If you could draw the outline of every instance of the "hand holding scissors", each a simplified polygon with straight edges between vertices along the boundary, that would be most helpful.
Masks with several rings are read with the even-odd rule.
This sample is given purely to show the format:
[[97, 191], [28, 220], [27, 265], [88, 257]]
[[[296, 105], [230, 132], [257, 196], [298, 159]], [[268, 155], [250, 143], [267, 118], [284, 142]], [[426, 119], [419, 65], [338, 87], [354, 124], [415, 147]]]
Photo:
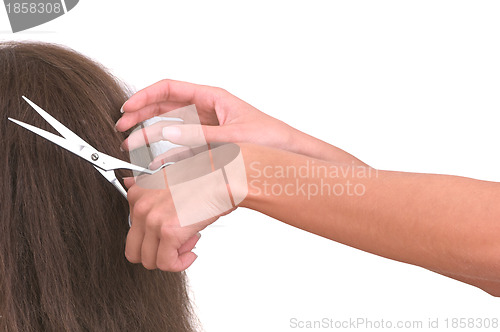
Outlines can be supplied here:
[[125, 189], [118, 180], [115, 173], [115, 169], [127, 169], [149, 174], [153, 174], [161, 169], [160, 168], [153, 171], [149, 169], [129, 163], [108, 155], [97, 150], [37, 105], [23, 95], [23, 99], [55, 129], [63, 136], [61, 137], [39, 128], [11, 118], [7, 118], [11, 121], [40, 136], [65, 149], [77, 155], [83, 159], [93, 164], [96, 170], [100, 172], [126, 199], [128, 194]]
[[[129, 163], [108, 155], [97, 150], [37, 105], [27, 98], [23, 96], [24, 100], [30, 104], [35, 110], [39, 114], [58, 132], [63, 136], [61, 137], [39, 128], [11, 118], [9, 120], [40, 136], [57, 145], [75, 154], [89, 162], [112, 184], [113, 184], [122, 195], [127, 199], [127, 192], [118, 180], [115, 173], [115, 169], [127, 169], [150, 175], [154, 174], [161, 170], [164, 166], [174, 164], [170, 161], [154, 171], [146, 168]], [[172, 251], [164, 249], [160, 256], [165, 258], [160, 266], [156, 265], [156, 253], [164, 248], [166, 242], [170, 247], [175, 245], [172, 237], [167, 238], [169, 241], [163, 241], [163, 247], [157, 248], [160, 243], [156, 243], [157, 247], [144, 251], [144, 254], [151, 252], [155, 255], [149, 255], [148, 261], [142, 262], [147, 268], [152, 269], [159, 267], [166, 270], [175, 271], [180, 271], [185, 269], [193, 262], [196, 257], [194, 253], [190, 252], [198, 240], [200, 235], [198, 232], [200, 226], [194, 230], [190, 228], [179, 228], [174, 231], [186, 238], [182, 244], [177, 245], [176, 250]], [[135, 196], [140, 196], [146, 191], [136, 187]], [[126, 255], [131, 262], [138, 263], [142, 261], [141, 259], [129, 258], [130, 254]], [[167, 189], [159, 192], [168, 196], [169, 192]], [[141, 222], [139, 226], [134, 224], [133, 230], [143, 226]], [[132, 178], [128, 178], [129, 185], [135, 182]], [[161, 194], [155, 197], [163, 202]], [[172, 213], [171, 209], [166, 208], [168, 213]], [[162, 203], [162, 206], [167, 207], [170, 205]], [[172, 259], [172, 252], [177, 256]], [[130, 215], [129, 217], [129, 225], [131, 226]], [[138, 232], [132, 232], [134, 236]], [[146, 244], [152, 243], [146, 240]], [[127, 242], [131, 242], [130, 238]]]

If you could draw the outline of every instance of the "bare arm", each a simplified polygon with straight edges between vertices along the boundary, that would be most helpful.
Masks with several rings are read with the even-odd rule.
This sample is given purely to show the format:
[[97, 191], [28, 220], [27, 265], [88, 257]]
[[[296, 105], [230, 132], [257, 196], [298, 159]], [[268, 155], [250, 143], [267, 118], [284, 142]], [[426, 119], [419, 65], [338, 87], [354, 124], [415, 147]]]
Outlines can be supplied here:
[[[291, 225], [350, 246], [385, 257], [423, 267], [479, 287], [494, 295], [500, 292], [500, 184], [455, 176], [378, 171], [369, 168], [318, 160], [302, 155], [255, 145], [242, 145], [248, 179], [249, 193], [242, 206], [257, 210]], [[293, 169], [309, 169], [307, 176], [293, 174]], [[324, 167], [330, 171], [326, 176], [321, 171]], [[289, 171], [285, 175], [279, 170], [283, 167]], [[314, 166], [319, 173], [314, 175]], [[315, 192], [322, 187], [324, 192]], [[297, 190], [303, 184], [302, 190]]]

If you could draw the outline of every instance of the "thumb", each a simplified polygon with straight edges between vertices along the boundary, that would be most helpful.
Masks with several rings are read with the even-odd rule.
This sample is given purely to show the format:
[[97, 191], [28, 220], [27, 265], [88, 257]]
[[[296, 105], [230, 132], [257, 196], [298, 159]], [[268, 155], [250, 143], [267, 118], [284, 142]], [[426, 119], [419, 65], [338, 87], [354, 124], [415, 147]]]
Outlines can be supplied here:
[[219, 142], [223, 143], [228, 142], [234, 143], [234, 130], [227, 125], [219, 126], [210, 126], [202, 126], [203, 133], [207, 142]]
[[230, 137], [229, 132], [226, 127], [220, 126], [209, 126], [201, 125], [188, 124], [184, 125], [173, 125], [167, 126], [162, 129], [162, 135], [164, 139], [176, 144], [188, 146], [195, 146], [204, 145], [211, 142], [230, 142]]

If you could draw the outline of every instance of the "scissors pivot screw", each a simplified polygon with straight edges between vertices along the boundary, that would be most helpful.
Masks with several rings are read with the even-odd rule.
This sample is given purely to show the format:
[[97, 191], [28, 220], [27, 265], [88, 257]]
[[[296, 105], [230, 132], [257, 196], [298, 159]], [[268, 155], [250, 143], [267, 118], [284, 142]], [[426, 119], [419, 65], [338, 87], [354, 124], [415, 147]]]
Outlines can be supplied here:
[[99, 159], [99, 155], [97, 153], [93, 153], [91, 156], [91, 158], [93, 161], [97, 161]]

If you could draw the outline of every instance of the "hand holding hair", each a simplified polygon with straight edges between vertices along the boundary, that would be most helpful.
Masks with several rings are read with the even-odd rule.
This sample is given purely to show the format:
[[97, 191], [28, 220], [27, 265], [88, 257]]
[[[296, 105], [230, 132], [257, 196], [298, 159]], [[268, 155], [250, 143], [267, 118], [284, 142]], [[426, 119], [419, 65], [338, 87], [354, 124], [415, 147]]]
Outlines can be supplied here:
[[[341, 162], [355, 163], [361, 165], [365, 164], [346, 152], [336, 147], [304, 133], [264, 113], [221, 88], [165, 79], [141, 90], [135, 94], [123, 105], [121, 110], [123, 114], [116, 124], [116, 130], [125, 131], [141, 122], [156, 116], [167, 113], [188, 105], [195, 104], [198, 111], [204, 138], [208, 142], [252, 143], [280, 149], [320, 159]], [[198, 130], [193, 131], [193, 126], [187, 125], [179, 125], [168, 123], [163, 131], [159, 127], [157, 137], [181, 145], [191, 141], [194, 136], [198, 135]], [[128, 138], [122, 144], [122, 149], [129, 150]]]

